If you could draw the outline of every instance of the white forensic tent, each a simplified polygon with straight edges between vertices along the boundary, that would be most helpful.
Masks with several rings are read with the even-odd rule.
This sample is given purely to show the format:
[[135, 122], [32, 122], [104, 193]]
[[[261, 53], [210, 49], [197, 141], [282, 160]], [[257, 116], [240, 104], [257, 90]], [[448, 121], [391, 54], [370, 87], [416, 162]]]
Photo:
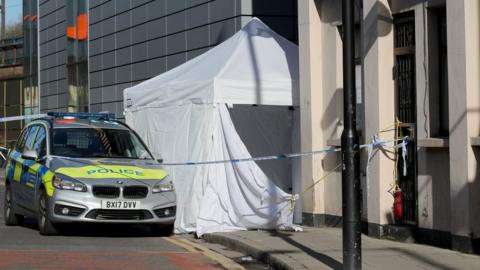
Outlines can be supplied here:
[[[126, 121], [144, 140], [157, 158], [162, 157], [165, 163], [173, 162], [226, 160], [293, 151], [292, 144], [298, 136], [298, 122], [295, 118], [297, 112], [290, 109], [298, 103], [298, 47], [272, 30], [255, 18], [229, 39], [201, 55], [165, 73], [125, 90], [124, 95]], [[178, 205], [175, 227], [177, 233], [196, 231], [200, 237], [203, 233], [261, 228], [270, 229], [292, 225], [292, 207], [291, 200], [292, 176], [299, 172], [290, 159], [273, 161], [229, 163], [188, 166], [167, 166], [176, 188]]]

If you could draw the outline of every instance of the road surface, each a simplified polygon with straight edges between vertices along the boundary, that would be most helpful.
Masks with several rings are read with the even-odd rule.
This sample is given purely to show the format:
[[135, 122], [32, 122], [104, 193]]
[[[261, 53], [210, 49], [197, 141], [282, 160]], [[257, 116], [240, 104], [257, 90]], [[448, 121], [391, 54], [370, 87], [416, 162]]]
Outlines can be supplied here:
[[3, 209], [4, 199], [4, 182], [0, 179], [0, 269], [110, 269], [114, 270], [129, 269], [213, 269], [238, 268], [234, 262], [218, 254], [213, 256], [206, 250], [190, 246], [185, 238], [173, 237], [159, 237], [152, 235], [147, 227], [137, 226], [96, 226], [78, 225], [67, 230], [67, 235], [57, 236], [40, 236], [36, 227], [36, 220], [28, 218], [23, 226], [12, 227], [4, 225]]

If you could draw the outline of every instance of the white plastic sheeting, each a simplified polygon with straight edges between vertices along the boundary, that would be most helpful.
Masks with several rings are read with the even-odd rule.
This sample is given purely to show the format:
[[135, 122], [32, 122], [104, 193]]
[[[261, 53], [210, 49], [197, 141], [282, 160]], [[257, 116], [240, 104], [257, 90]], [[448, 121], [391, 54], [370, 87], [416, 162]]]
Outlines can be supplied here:
[[[124, 91], [126, 121], [145, 141], [156, 156], [164, 158], [165, 162], [200, 161], [246, 158], [251, 156], [235, 127], [226, 104], [252, 104], [289, 106], [297, 104], [297, 97], [291, 93], [298, 93], [298, 47], [282, 38], [257, 19], [253, 19], [241, 30], [228, 40], [200, 56], [172, 70]], [[188, 166], [171, 166], [167, 168], [175, 183], [178, 203], [177, 208], [176, 232], [187, 232], [196, 231], [200, 235], [209, 232], [214, 232], [263, 228], [289, 227], [292, 223], [291, 195], [282, 190], [276, 183], [288, 189], [285, 179], [289, 179], [291, 188], [291, 171], [288, 177], [271, 175], [267, 176], [255, 162], [244, 162], [208, 165]], [[258, 136], [249, 138], [249, 145], [268, 151], [267, 146], [282, 145], [291, 140], [291, 136], [279, 136], [274, 132], [258, 132]], [[261, 120], [269, 123], [270, 127], [284, 127], [275, 132], [285, 132], [293, 126], [291, 117], [285, 117], [285, 113], [271, 113], [269, 119]], [[253, 119], [267, 116], [260, 110], [256, 116], [252, 111], [247, 114]], [[244, 119], [238, 122], [242, 129], [248, 127]]]

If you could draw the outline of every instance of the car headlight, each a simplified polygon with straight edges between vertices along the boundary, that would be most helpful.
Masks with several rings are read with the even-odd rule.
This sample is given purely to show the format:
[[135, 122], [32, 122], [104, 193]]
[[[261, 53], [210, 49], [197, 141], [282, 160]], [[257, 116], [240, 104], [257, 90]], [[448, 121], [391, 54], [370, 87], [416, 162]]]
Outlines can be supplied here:
[[167, 177], [158, 182], [153, 186], [152, 191], [153, 193], [166, 192], [170, 192], [175, 190], [174, 187], [173, 182], [171, 181], [169, 176], [167, 176]]
[[71, 179], [63, 179], [58, 176], [54, 176], [53, 182], [52, 182], [54, 187], [58, 189], [69, 190], [71, 190], [81, 192], [85, 192], [88, 190], [87, 189], [86, 185], [78, 181]]

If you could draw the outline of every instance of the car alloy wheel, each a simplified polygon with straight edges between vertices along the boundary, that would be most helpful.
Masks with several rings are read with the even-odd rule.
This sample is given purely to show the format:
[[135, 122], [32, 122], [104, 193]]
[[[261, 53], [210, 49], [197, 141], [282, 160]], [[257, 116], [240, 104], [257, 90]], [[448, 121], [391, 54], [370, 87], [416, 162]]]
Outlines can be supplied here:
[[23, 216], [15, 214], [13, 207], [14, 204], [10, 185], [7, 185], [5, 191], [4, 207], [4, 211], [5, 225], [9, 226], [13, 226], [20, 225], [23, 221]]
[[49, 216], [48, 199], [45, 190], [41, 190], [39, 199], [38, 204], [38, 210], [39, 208], [38, 217], [38, 223], [39, 233], [42, 235], [54, 235], [58, 234], [58, 232], [54, 224], [51, 223]]

